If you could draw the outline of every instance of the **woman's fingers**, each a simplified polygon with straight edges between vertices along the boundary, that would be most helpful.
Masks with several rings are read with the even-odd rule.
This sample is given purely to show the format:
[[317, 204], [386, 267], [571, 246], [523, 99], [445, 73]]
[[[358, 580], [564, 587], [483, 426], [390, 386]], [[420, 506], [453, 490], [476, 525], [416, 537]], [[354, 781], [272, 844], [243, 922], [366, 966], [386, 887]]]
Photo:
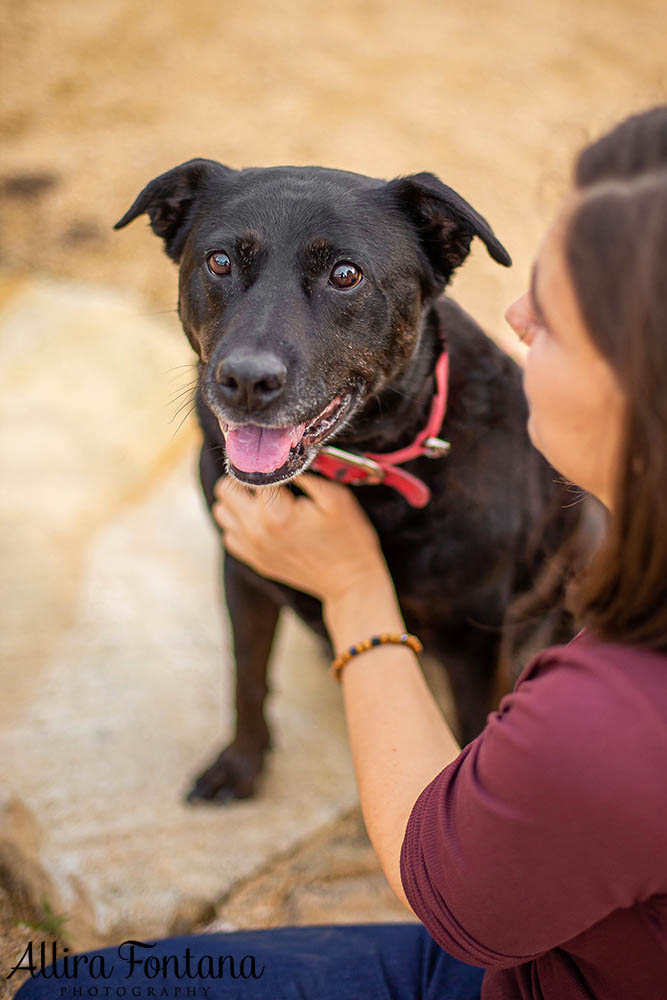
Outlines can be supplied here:
[[282, 505], [292, 497], [291, 492], [280, 487], [266, 487], [258, 488], [245, 486], [227, 475], [219, 479], [214, 486], [214, 495], [230, 509], [238, 512], [263, 509], [276, 503]]
[[297, 528], [293, 517], [295, 499], [291, 491], [280, 488], [251, 490], [233, 480], [224, 477], [215, 484], [214, 493], [217, 499], [212, 508], [213, 516], [222, 529], [228, 548], [235, 547], [238, 553], [239, 548], [249, 559], [254, 557], [269, 545], [272, 539], [277, 544], [286, 544]]
[[366, 568], [382, 561], [377, 535], [358, 502], [347, 487], [311, 475], [300, 477], [296, 482], [305, 495], [297, 496], [286, 487], [258, 489], [254, 495], [236, 481], [224, 478], [215, 484], [213, 514], [223, 533], [225, 546], [229, 552], [261, 574], [322, 598], [340, 587], [340, 581], [349, 581], [365, 574]]
[[[297, 499], [290, 490], [280, 487], [265, 487], [257, 488], [247, 487], [226, 475], [217, 481], [214, 487], [214, 494], [232, 508], [240, 509], [249, 507], [249, 501], [258, 500], [262, 506], [271, 507], [275, 501], [282, 506], [288, 506], [291, 500]], [[335, 510], [341, 504], [356, 505], [356, 501], [347, 487], [311, 473], [305, 473], [294, 480], [294, 483], [322, 509]]]
[[332, 512], [337, 511], [346, 506], [357, 506], [357, 501], [352, 495], [349, 488], [341, 484], [311, 473], [305, 473], [295, 479], [295, 484], [325, 512]]

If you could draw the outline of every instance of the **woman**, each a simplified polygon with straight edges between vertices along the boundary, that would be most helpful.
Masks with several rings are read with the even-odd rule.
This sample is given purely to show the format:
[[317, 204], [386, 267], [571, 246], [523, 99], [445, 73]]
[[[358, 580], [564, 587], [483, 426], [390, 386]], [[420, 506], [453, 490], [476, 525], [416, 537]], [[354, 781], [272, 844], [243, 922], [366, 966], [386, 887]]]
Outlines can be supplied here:
[[[532, 661], [478, 738], [461, 751], [428, 690], [414, 653], [402, 644], [380, 643], [347, 658], [340, 675], [363, 814], [371, 840], [392, 889], [424, 924], [284, 929], [161, 941], [152, 954], [252, 954], [263, 974], [257, 979], [207, 981], [208, 997], [351, 997], [516, 998], [664, 1000], [667, 990], [667, 376], [667, 106], [630, 119], [581, 154], [575, 186], [537, 254], [530, 291], [506, 310], [508, 323], [529, 348], [524, 369], [531, 441], [563, 475], [600, 498], [610, 511], [608, 540], [574, 590], [574, 602], [586, 630], [567, 646], [546, 650]], [[252, 495], [226, 480], [218, 482], [215, 512], [229, 550], [261, 573], [320, 597], [334, 648], [339, 651], [378, 633], [403, 633], [403, 621], [374, 531], [349, 489], [307, 474], [299, 482], [307, 496], [297, 498], [285, 489]], [[21, 998], [51, 995], [38, 978], [21, 990]], [[153, 979], [134, 975], [131, 986], [156, 987]]]

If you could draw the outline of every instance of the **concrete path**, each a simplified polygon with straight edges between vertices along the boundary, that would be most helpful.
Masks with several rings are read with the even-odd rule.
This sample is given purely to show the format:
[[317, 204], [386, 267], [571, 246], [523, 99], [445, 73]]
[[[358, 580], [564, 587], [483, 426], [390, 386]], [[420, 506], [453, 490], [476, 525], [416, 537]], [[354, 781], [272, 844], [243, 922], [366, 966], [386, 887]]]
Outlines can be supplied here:
[[29, 893], [48, 894], [52, 909], [66, 916], [69, 939], [77, 948], [187, 928], [203, 921], [230, 888], [349, 810], [357, 802], [338, 689], [328, 677], [317, 641], [294, 620], [283, 621], [274, 654], [270, 706], [276, 745], [258, 798], [222, 807], [186, 806], [181, 798], [192, 776], [231, 736], [233, 691], [227, 624], [221, 612], [217, 541], [199, 495], [196, 473], [197, 432], [191, 424], [168, 423], [181, 401], [167, 402], [192, 379], [191, 356], [174, 316], [150, 316], [141, 303], [102, 288], [39, 279], [0, 289], [0, 454], [4, 485], [0, 497], [2, 559], [0, 703], [0, 856], [12, 856]]

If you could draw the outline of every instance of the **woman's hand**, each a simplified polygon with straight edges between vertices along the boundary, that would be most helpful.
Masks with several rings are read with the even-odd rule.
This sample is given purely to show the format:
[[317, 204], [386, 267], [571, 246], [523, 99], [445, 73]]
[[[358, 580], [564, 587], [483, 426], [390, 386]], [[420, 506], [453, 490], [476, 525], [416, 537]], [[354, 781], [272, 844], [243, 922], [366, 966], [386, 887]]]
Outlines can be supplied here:
[[229, 477], [219, 479], [214, 490], [217, 500], [212, 509], [215, 518], [223, 532], [225, 547], [234, 556], [262, 575], [311, 594], [325, 603], [333, 602], [357, 587], [364, 594], [372, 580], [387, 573], [376, 532], [349, 488], [313, 475], [304, 475], [294, 481], [307, 496], [296, 496], [286, 488], [250, 490]]

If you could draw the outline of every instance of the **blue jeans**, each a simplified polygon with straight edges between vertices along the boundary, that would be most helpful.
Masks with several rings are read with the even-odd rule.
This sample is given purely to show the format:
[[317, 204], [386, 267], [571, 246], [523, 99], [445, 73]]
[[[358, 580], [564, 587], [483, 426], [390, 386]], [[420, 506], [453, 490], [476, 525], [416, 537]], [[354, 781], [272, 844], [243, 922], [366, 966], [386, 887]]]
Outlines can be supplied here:
[[88, 961], [79, 960], [78, 968], [72, 968], [75, 956], [67, 955], [68, 967], [58, 953], [55, 969], [62, 978], [33, 977], [19, 989], [15, 1000], [164, 1000], [220, 1000], [231, 997], [252, 1000], [442, 1000], [479, 1000], [483, 970], [463, 963], [442, 950], [419, 923], [288, 927], [169, 938], [154, 943], [128, 942], [121, 946], [86, 953]]

